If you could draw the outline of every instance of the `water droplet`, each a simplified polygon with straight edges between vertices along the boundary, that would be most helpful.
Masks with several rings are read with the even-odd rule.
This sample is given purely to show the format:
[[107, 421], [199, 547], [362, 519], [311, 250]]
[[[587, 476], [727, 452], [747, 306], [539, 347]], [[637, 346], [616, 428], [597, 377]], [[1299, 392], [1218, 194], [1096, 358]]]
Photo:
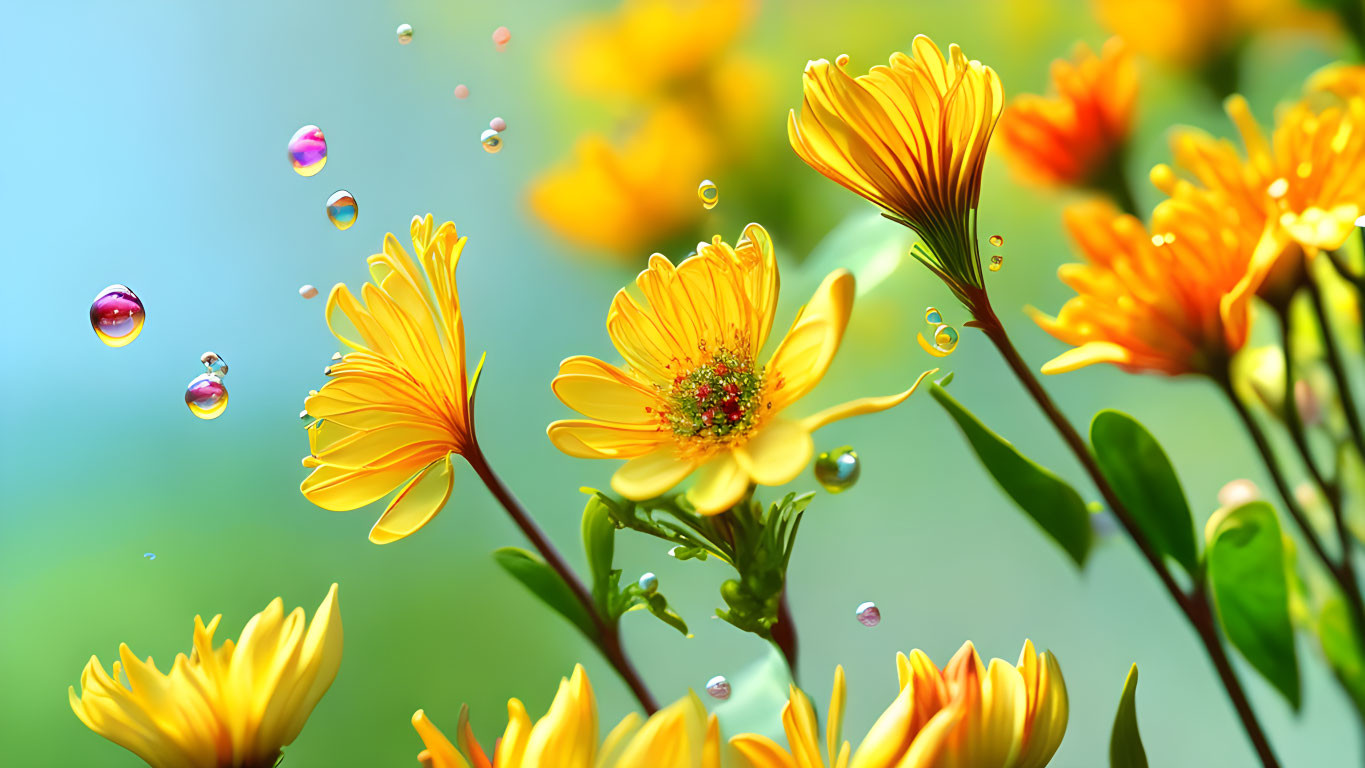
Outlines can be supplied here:
[[717, 185], [709, 179], [705, 179], [699, 184], [697, 192], [699, 198], [704, 208], [708, 210], [712, 209], [717, 205], [719, 193]]
[[412, 40], [413, 36], [413, 29], [411, 25], [404, 22], [397, 27], [396, 32], [400, 44], [405, 45], [409, 44]]
[[351, 227], [356, 221], [358, 217], [358, 205], [353, 195], [345, 190], [337, 190], [328, 199], [326, 205], [326, 212], [329, 219], [338, 230], [345, 230]]
[[299, 411], [299, 416], [300, 420], [308, 420], [310, 417], [306, 409]]
[[207, 351], [200, 356], [201, 363], [205, 366], [207, 373], [214, 375], [220, 378], [228, 374], [228, 366], [222, 358], [212, 351]]
[[154, 561], [157, 556], [155, 553], [148, 552], [144, 553], [143, 557], [150, 561]]
[[959, 335], [956, 329], [952, 326], [944, 324], [937, 327], [934, 334], [934, 342], [936, 347], [945, 352], [952, 352], [959, 340]]
[[1004, 240], [1001, 235], [996, 234], [989, 237], [989, 241], [992, 246], [999, 247], [1003, 245]]
[[681, 546], [674, 546], [669, 549], [668, 554], [671, 557], [677, 558], [679, 555], [682, 548]]
[[732, 691], [729, 681], [723, 675], [717, 675], [708, 680], [705, 687], [708, 694], [714, 698], [720, 700], [724, 700], [728, 699]]
[[313, 176], [322, 170], [327, 161], [327, 144], [322, 130], [314, 125], [307, 125], [297, 130], [289, 141], [288, 152], [294, 170], [299, 174], [306, 177]]
[[858, 605], [855, 611], [855, 616], [858, 622], [864, 626], [869, 627], [875, 627], [880, 623], [881, 617], [880, 611], [874, 602], [868, 601]]
[[332, 366], [325, 366], [323, 370], [323, 376], [332, 376]]
[[850, 60], [849, 54], [841, 54], [836, 57], [835, 63], [838, 67], [842, 68], [847, 66]]
[[190, 410], [196, 417], [207, 420], [215, 419], [223, 413], [227, 406], [229, 397], [220, 377], [206, 373], [198, 376], [192, 380], [186, 388], [185, 401]]
[[318, 295], [318, 289], [312, 285], [302, 285], [298, 291], [300, 296], [305, 299], [310, 299]]
[[844, 446], [834, 451], [822, 453], [814, 461], [814, 473], [818, 482], [830, 493], [839, 493], [853, 486], [859, 478], [861, 469], [858, 455], [851, 446]]
[[485, 150], [490, 153], [496, 153], [501, 151], [503, 142], [498, 132], [490, 128], [481, 134], [481, 142]]
[[937, 308], [932, 306], [925, 309], [925, 323], [933, 325], [937, 325], [943, 322], [941, 313]]
[[1355, 221], [1355, 226], [1360, 227], [1365, 227], [1365, 215], [1358, 217]]
[[1288, 180], [1284, 178], [1278, 178], [1271, 183], [1267, 189], [1267, 195], [1273, 199], [1278, 199], [1284, 197], [1288, 190], [1289, 184]]
[[494, 117], [490, 122], [490, 128], [495, 131], [500, 132], [506, 130], [507, 125], [505, 120], [500, 117]]
[[145, 321], [145, 310], [141, 301], [127, 286], [115, 284], [106, 287], [97, 294], [90, 307], [89, 315], [92, 328], [103, 343], [112, 347], [119, 347], [129, 344], [139, 335]]
[[656, 575], [651, 572], [646, 572], [638, 578], [637, 585], [642, 592], [647, 595], [653, 595], [658, 590], [658, 580]]
[[466, 99], [469, 95], [469, 88], [463, 84], [458, 84], [453, 91], [455, 97], [459, 99]]
[[499, 26], [492, 32], [492, 39], [496, 46], [505, 46], [510, 40], [511, 34], [509, 29], [505, 26]]
[[341, 360], [343, 357], [342, 353], [336, 351], [331, 358], [334, 361]]
[[992, 255], [989, 266], [990, 271], [995, 272], [999, 271], [1002, 267], [1003, 261], [1003, 257], [997, 253], [996, 255]]

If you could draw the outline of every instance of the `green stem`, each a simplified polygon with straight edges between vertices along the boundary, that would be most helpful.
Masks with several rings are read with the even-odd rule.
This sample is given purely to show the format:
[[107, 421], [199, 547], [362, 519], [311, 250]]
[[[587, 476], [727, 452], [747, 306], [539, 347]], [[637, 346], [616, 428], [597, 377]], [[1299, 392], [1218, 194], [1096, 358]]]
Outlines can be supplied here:
[[1342, 357], [1320, 288], [1314, 280], [1308, 279], [1306, 284], [1323, 341], [1328, 363], [1334, 378], [1352, 441], [1361, 457], [1365, 460], [1365, 432], [1362, 428], [1359, 413], [1349, 379], [1346, 375]]
[[1298, 407], [1296, 391], [1297, 381], [1295, 376], [1293, 338], [1290, 328], [1288, 311], [1278, 311], [1278, 317], [1284, 357], [1284, 370], [1283, 383], [1285, 392], [1282, 407], [1282, 411], [1287, 429], [1305, 467], [1311, 477], [1329, 503], [1334, 512], [1338, 510], [1341, 504], [1340, 490], [1336, 481], [1327, 479], [1319, 469], [1311, 451]]
[[1094, 175], [1089, 186], [1095, 191], [1107, 196], [1124, 212], [1142, 219], [1127, 170], [1127, 154], [1126, 147], [1121, 147], [1112, 153], [1105, 166]]

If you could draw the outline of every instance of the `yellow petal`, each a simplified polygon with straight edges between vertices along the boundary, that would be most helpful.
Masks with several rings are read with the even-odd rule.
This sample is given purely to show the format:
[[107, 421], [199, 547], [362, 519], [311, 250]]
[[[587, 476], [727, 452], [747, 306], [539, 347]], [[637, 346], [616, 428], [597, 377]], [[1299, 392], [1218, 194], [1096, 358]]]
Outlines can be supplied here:
[[416, 532], [438, 513], [449, 499], [453, 485], [453, 468], [450, 456], [446, 455], [426, 467], [398, 491], [370, 532], [369, 540], [377, 544], [390, 543]]
[[[918, 742], [914, 721], [914, 690], [910, 687], [904, 687], [889, 707], [879, 717], [853, 755], [850, 768], [890, 768], [901, 764], [901, 759], [911, 747], [912, 742]], [[931, 762], [909, 762], [909, 766], [932, 766]]]
[[710, 515], [718, 514], [731, 508], [743, 498], [749, 487], [749, 477], [731, 452], [725, 451], [715, 456], [702, 466], [694, 484], [688, 493], [688, 497], [701, 514]]
[[918, 377], [910, 389], [898, 394], [889, 396], [861, 398], [835, 406], [803, 419], [801, 423], [807, 431], [812, 432], [832, 422], [860, 415], [882, 411], [898, 405], [909, 397], [926, 377], [938, 372], [938, 367], [924, 372]]
[[846, 681], [843, 666], [839, 664], [836, 668], [826, 727], [827, 755], [832, 765], [836, 761], [840, 748], [844, 710], [846, 701]]
[[655, 392], [618, 369], [594, 358], [581, 356], [567, 359], [561, 365], [559, 374], [552, 382], [552, 389], [564, 404], [591, 419], [632, 424], [657, 424], [658, 397]]
[[421, 708], [413, 714], [412, 723], [422, 739], [426, 748], [430, 765], [434, 768], [469, 768], [467, 763], [458, 752], [455, 747], [433, 723], [427, 717]]
[[774, 410], [779, 410], [805, 395], [820, 381], [838, 349], [851, 312], [855, 291], [855, 283], [852, 273], [840, 268], [827, 276], [782, 342], [769, 363], [771, 374], [777, 376], [781, 386], [773, 395]]
[[735, 450], [735, 457], [741, 467], [755, 483], [772, 486], [781, 485], [791, 481], [807, 466], [813, 453], [813, 443], [810, 433], [801, 422], [779, 418], [774, 418], [764, 424], [749, 440]]
[[647, 426], [614, 424], [589, 420], [561, 420], [553, 423], [547, 428], [547, 434], [555, 447], [567, 454], [579, 458], [609, 458], [630, 459], [652, 451], [671, 436], [661, 431], [657, 425]]
[[1087, 343], [1064, 352], [1042, 366], [1041, 371], [1045, 374], [1053, 374], [1069, 372], [1096, 363], [1110, 363], [1123, 364], [1131, 362], [1132, 354], [1128, 349], [1112, 342], [1095, 341]]
[[791, 768], [794, 764], [790, 755], [775, 742], [768, 737], [756, 734], [741, 734], [732, 738], [729, 743], [753, 768]]
[[406, 465], [399, 465], [375, 471], [349, 470], [323, 465], [318, 467], [301, 483], [300, 490], [309, 501], [322, 508], [334, 511], [347, 511], [367, 505], [391, 492], [413, 474], [413, 468]]
[[674, 444], [666, 444], [648, 453], [629, 460], [616, 471], [611, 480], [612, 489], [631, 500], [641, 501], [658, 497], [674, 487], [689, 475], [695, 467], [695, 461], [680, 457]]

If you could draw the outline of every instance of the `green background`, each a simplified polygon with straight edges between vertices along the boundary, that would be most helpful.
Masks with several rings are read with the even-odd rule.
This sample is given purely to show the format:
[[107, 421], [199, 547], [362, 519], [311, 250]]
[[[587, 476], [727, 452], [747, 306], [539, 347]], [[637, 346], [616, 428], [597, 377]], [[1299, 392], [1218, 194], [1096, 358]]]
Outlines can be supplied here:
[[[337, 580], [347, 641], [340, 675], [287, 755], [289, 767], [413, 765], [420, 743], [407, 721], [418, 706], [447, 726], [468, 701], [481, 739], [499, 734], [510, 695], [542, 713], [560, 677], [582, 660], [598, 691], [604, 730], [633, 704], [606, 664], [492, 563], [491, 549], [524, 542], [463, 463], [447, 509], [418, 536], [381, 548], [365, 538], [381, 507], [339, 514], [312, 507], [297, 491], [307, 441], [296, 414], [336, 347], [322, 320], [323, 299], [300, 300], [298, 285], [363, 281], [365, 257], [417, 212], [453, 220], [470, 239], [459, 275], [470, 349], [490, 352], [479, 394], [478, 431], [490, 460], [576, 564], [581, 484], [605, 488], [614, 464], [570, 459], [550, 447], [544, 425], [568, 414], [547, 387], [560, 359], [581, 352], [614, 358], [602, 325], [610, 297], [636, 269], [585, 259], [536, 225], [522, 202], [525, 182], [602, 119], [553, 79], [550, 46], [565, 20], [583, 11], [566, 3], [50, 3], [0, 9], [0, 219], [4, 224], [7, 323], [0, 382], [0, 764], [20, 766], [136, 766], [138, 760], [85, 729], [69, 710], [66, 691], [93, 652], [108, 665], [122, 640], [164, 666], [188, 645], [193, 615], [223, 612], [228, 637], [275, 595], [311, 611]], [[920, 647], [941, 664], [968, 638], [986, 655], [1015, 659], [1024, 637], [1058, 654], [1071, 696], [1071, 725], [1054, 766], [1101, 765], [1127, 665], [1140, 664], [1139, 719], [1153, 766], [1247, 765], [1253, 755], [1196, 641], [1131, 546], [1117, 539], [1100, 546], [1082, 575], [989, 482], [944, 413], [923, 392], [890, 413], [834, 424], [816, 436], [819, 450], [852, 443], [863, 458], [862, 480], [850, 493], [818, 496], [807, 514], [789, 575], [802, 647], [800, 675], [824, 712], [834, 664], [845, 664], [851, 684], [847, 736], [855, 742], [895, 694], [894, 652]], [[782, 142], [785, 107], [798, 104], [804, 60], [847, 52], [862, 69], [924, 32], [996, 67], [1009, 94], [1043, 89], [1049, 60], [1104, 36], [1083, 4], [1051, 2], [769, 3], [738, 45], [781, 73], [769, 116], [772, 142]], [[1105, 366], [1046, 382], [1078, 424], [1104, 406], [1128, 409], [1162, 438], [1185, 483], [1201, 527], [1223, 482], [1246, 475], [1268, 487], [1232, 413], [1206, 382], [1131, 376]], [[670, 701], [718, 673], [736, 678], [766, 647], [709, 615], [725, 572], [717, 563], [672, 562], [661, 543], [622, 533], [617, 557], [629, 578], [650, 569], [696, 633], [687, 641], [644, 613], [626, 617], [626, 645], [658, 698]], [[1026, 358], [1038, 365], [1061, 350], [1021, 314], [1026, 303], [1054, 311], [1069, 294], [1052, 275], [1070, 256], [1058, 219], [1064, 196], [1021, 186], [993, 154], [982, 199], [982, 234], [1004, 234], [1005, 270], [988, 276], [995, 302]], [[896, 391], [933, 363], [913, 341], [925, 305], [937, 304], [952, 323], [966, 318], [926, 271], [911, 263], [859, 299], [840, 357], [800, 413], [850, 398]], [[1306, 700], [1298, 717], [1238, 659], [1252, 697], [1286, 766], [1360, 763], [1360, 748], [1349, 707], [1309, 645], [1301, 642]], [[964, 330], [952, 393], [1027, 453], [1094, 493], [982, 337]], [[820, 279], [817, 268], [798, 266], [818, 235], [867, 206], [785, 155], [773, 185], [800, 184], [799, 234], [772, 229], [785, 270], [781, 329]], [[1229, 132], [1216, 101], [1196, 83], [1146, 67], [1134, 173], [1165, 157], [1165, 126], [1181, 121]], [[1281, 36], [1256, 42], [1244, 55], [1247, 90], [1261, 119], [1333, 50], [1316, 37]], [[88, 328], [86, 306], [101, 286], [129, 284], [147, 304], [147, 327], [128, 348], [104, 348]], [[228, 360], [231, 406], [216, 422], [192, 419], [180, 396], [207, 348]], [[322, 125], [331, 146], [326, 170], [311, 179], [294, 175], [283, 155], [288, 136], [305, 123]], [[720, 173], [721, 203], [694, 235], [736, 237], [754, 203], [727, 193]], [[339, 232], [322, 216], [323, 201], [338, 187], [358, 197], [359, 223]], [[477, 137], [495, 114], [508, 120], [504, 151], [486, 155]], [[885, 618], [875, 630], [854, 622], [853, 607], [875, 599]], [[512, 28], [512, 44], [496, 53], [489, 35], [501, 23]], [[412, 45], [398, 46], [393, 28], [406, 21], [416, 29]], [[895, 243], [895, 225], [862, 224]], [[775, 708], [748, 716], [775, 730]], [[450, 95], [461, 81], [472, 89], [465, 102]], [[856, 262], [865, 248], [826, 256]]]

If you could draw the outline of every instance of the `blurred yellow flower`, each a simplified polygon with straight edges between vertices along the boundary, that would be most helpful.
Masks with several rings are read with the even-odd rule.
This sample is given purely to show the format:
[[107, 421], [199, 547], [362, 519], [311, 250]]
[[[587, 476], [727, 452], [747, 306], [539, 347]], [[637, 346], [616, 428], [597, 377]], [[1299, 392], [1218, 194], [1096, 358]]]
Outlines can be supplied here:
[[1071, 60], [1054, 60], [1051, 73], [1054, 96], [1026, 94], [1017, 97], [1005, 111], [1000, 124], [1001, 141], [1006, 154], [1021, 175], [1035, 182], [1105, 189], [1109, 182], [1104, 177], [1122, 173], [1120, 165], [1132, 127], [1138, 87], [1137, 66], [1120, 38], [1110, 38], [1097, 56], [1083, 43], [1077, 45]]
[[552, 57], [570, 86], [581, 93], [608, 100], [621, 97], [646, 100], [706, 72], [750, 23], [757, 5], [756, 0], [626, 0], [613, 13], [588, 20], [567, 31]]
[[1285, 242], [1278, 227], [1267, 227], [1265, 233], [1248, 229], [1224, 196], [1180, 182], [1176, 196], [1156, 206], [1150, 231], [1135, 217], [1121, 214], [1107, 203], [1093, 202], [1070, 207], [1064, 216], [1068, 230], [1087, 263], [1063, 265], [1057, 275], [1079, 295], [1066, 302], [1056, 319], [1033, 310], [1034, 319], [1050, 334], [1074, 347], [1043, 366], [1043, 373], [1061, 373], [1096, 363], [1112, 363], [1131, 371], [1148, 370], [1173, 375], [1192, 372], [1217, 374], [1246, 342], [1251, 316], [1250, 301]]
[[212, 639], [222, 616], [216, 616], [206, 625], [196, 615], [191, 656], [178, 654], [168, 674], [159, 671], [150, 657], [144, 662], [136, 658], [126, 644], [120, 645], [119, 658], [107, 673], [98, 658], [92, 657], [82, 675], [80, 696], [69, 688], [70, 707], [88, 728], [131, 751], [154, 768], [272, 768], [284, 747], [295, 740], [313, 709], [335, 678], [342, 656], [342, 628], [334, 583], [310, 623], [300, 607], [285, 615], [278, 597], [246, 623], [235, 645], [230, 639], [215, 649]]
[[785, 409], [810, 392], [822, 378], [839, 347], [854, 299], [854, 278], [847, 270], [836, 270], [826, 278], [765, 365], [757, 360], [773, 324], [780, 282], [772, 242], [764, 228], [752, 223], [734, 248], [717, 237], [676, 267], [666, 257], [655, 253], [635, 282], [647, 303], [643, 306], [624, 288], [616, 295], [607, 317], [608, 334], [627, 366], [623, 369], [586, 355], [565, 359], [552, 386], [560, 400], [587, 418], [553, 422], [548, 429], [549, 438], [563, 452], [581, 458], [628, 459], [612, 478], [613, 489], [630, 499], [643, 500], [662, 495], [699, 469], [689, 497], [700, 513], [715, 514], [731, 508], [745, 496], [751, 484], [781, 485], [795, 478], [812, 458], [812, 431], [835, 420], [890, 408], [906, 399], [915, 388], [897, 395], [856, 400], [801, 419], [786, 418]]
[[790, 752], [762, 735], [742, 734], [730, 741], [751, 768], [836, 768], [880, 766], [903, 768], [1040, 768], [1048, 764], [1063, 739], [1069, 715], [1067, 693], [1059, 665], [1051, 653], [1036, 654], [1031, 643], [1026, 640], [1017, 667], [995, 658], [986, 667], [970, 642], [965, 644], [941, 672], [921, 650], [897, 657], [900, 694], [870, 730], [856, 751], [850, 757], [850, 745], [841, 735], [846, 694], [843, 667], [837, 668], [825, 736], [826, 760], [821, 760], [818, 726], [811, 702], [795, 685], [782, 717]]
[[[508, 701], [508, 723], [496, 751], [496, 768], [720, 768], [720, 744], [718, 724], [714, 716], [709, 717], [695, 693], [660, 711], [641, 724], [641, 718], [633, 713], [624, 718], [598, 745], [598, 713], [591, 685], [581, 665], [576, 666], [571, 679], [563, 680], [547, 714], [533, 725], [522, 703], [515, 698]], [[492, 768], [492, 763], [472, 735], [465, 712], [461, 715], [454, 744], [419, 709], [411, 719], [426, 747], [417, 757], [425, 768]]]
[[1330, 94], [1344, 101], [1354, 99], [1365, 98], [1365, 65], [1356, 65], [1337, 63], [1320, 69], [1308, 79], [1305, 90], [1310, 94]]
[[932, 253], [915, 253], [970, 306], [972, 289], [981, 289], [982, 277], [974, 221], [987, 146], [1003, 105], [1003, 92], [995, 71], [977, 61], [968, 61], [957, 44], [951, 45], [947, 59], [927, 36], [919, 35], [912, 44], [913, 55], [892, 54], [889, 66], [876, 66], [866, 75], [851, 77], [844, 71], [848, 57], [840, 57], [837, 65], [823, 59], [807, 63], [803, 81], [804, 99], [799, 116], [792, 110], [787, 126], [792, 149], [813, 169], [884, 208], [890, 217], [917, 231]]
[[579, 137], [571, 159], [544, 172], [529, 185], [530, 209], [560, 237], [585, 246], [622, 254], [650, 247], [660, 237], [679, 232], [703, 213], [695, 189], [717, 154], [707, 128], [693, 113], [678, 104], [667, 104], [651, 112], [632, 133], [617, 144], [597, 133]]
[[330, 381], [304, 401], [307, 414], [317, 420], [308, 427], [310, 454], [303, 463], [314, 470], [301, 484], [301, 491], [312, 503], [330, 510], [351, 510], [368, 504], [398, 489], [368, 537], [375, 543], [389, 543], [417, 531], [439, 512], [450, 496], [453, 482], [452, 453], [479, 461], [470, 404], [474, 382], [467, 379], [463, 323], [455, 277], [456, 266], [465, 241], [449, 221], [434, 230], [430, 214], [412, 219], [410, 231], [417, 260], [409, 256], [392, 233], [385, 235], [382, 252], [368, 258], [372, 281], [363, 285], [359, 300], [341, 283], [333, 288], [326, 306], [327, 324], [339, 341], [352, 350], [330, 368]]

